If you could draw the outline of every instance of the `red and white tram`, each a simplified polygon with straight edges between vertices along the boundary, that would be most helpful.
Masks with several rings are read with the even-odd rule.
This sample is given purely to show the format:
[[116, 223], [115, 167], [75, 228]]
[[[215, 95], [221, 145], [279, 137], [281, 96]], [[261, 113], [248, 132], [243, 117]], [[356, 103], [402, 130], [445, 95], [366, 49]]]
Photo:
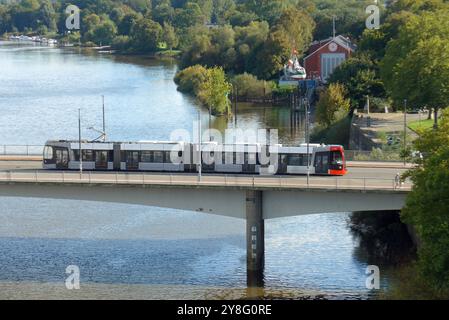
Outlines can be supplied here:
[[[197, 172], [198, 168], [199, 148], [198, 144], [180, 142], [90, 142], [67, 141], [47, 141], [44, 149], [43, 164], [43, 169], [74, 170], [80, 170], [80, 146], [82, 151], [82, 170], [117, 171], [178, 172]], [[296, 147], [290, 147], [279, 145], [267, 146], [256, 144], [221, 145], [212, 142], [201, 144], [202, 173], [262, 174], [293, 175], [303, 175], [309, 173], [313, 175], [330, 175], [341, 176], [347, 173], [344, 151], [343, 146], [313, 144]]]

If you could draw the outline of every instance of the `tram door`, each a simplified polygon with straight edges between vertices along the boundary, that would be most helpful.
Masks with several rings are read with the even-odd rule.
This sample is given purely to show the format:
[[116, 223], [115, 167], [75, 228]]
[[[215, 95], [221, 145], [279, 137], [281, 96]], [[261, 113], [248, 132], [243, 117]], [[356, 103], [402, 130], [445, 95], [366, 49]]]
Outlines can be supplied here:
[[108, 169], [108, 151], [96, 151], [95, 156], [95, 165], [96, 169]]
[[287, 154], [280, 154], [279, 157], [279, 165], [278, 174], [286, 174], [287, 172], [288, 161]]
[[127, 166], [127, 170], [138, 170], [139, 168], [139, 151], [128, 151], [127, 153], [126, 162]]
[[244, 152], [244, 156], [243, 173], [255, 173], [256, 169], [256, 154]]
[[69, 159], [68, 154], [68, 150], [63, 148], [55, 148], [56, 162], [56, 168], [59, 169], [68, 169], [68, 165]]
[[320, 174], [328, 174], [329, 166], [329, 153], [327, 152], [320, 152], [316, 154], [315, 159], [315, 173]]

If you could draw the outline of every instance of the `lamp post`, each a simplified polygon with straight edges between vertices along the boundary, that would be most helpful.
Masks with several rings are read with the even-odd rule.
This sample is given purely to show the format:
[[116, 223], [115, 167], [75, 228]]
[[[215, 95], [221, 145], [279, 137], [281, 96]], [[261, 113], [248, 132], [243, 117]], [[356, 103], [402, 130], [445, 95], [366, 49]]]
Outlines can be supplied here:
[[202, 152], [201, 125], [201, 111], [198, 111], [198, 149], [199, 147], [198, 154], [198, 182], [201, 182], [202, 174]]
[[406, 141], [407, 135], [407, 101], [405, 98], [404, 103], [404, 143], [403, 141], [404, 149], [404, 167], [406, 164], [406, 151], [407, 145]]
[[304, 98], [305, 111], [306, 115], [306, 120], [305, 131], [307, 147], [307, 186], [309, 186], [310, 172], [310, 157], [309, 146], [310, 142], [309, 135], [309, 102], [307, 98]]
[[105, 102], [104, 95], [102, 95], [102, 109], [103, 125], [103, 142], [107, 141], [106, 140], [106, 136], [105, 121]]
[[79, 161], [80, 179], [82, 178], [83, 165], [82, 162], [82, 148], [81, 131], [81, 110], [79, 107], [78, 112], [78, 120], [79, 138]]

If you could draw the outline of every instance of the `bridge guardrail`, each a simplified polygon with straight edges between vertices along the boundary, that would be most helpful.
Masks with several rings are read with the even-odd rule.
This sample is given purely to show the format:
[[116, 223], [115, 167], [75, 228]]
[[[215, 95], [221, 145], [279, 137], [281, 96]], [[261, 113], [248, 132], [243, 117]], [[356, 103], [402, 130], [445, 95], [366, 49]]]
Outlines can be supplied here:
[[339, 190], [383, 190], [406, 191], [411, 190], [412, 185], [410, 181], [400, 182], [396, 179], [365, 178], [324, 177], [310, 176], [308, 180], [306, 176], [247, 176], [225, 175], [203, 175], [200, 180], [197, 175], [175, 174], [129, 173], [116, 172], [112, 173], [108, 172], [94, 172], [86, 171], [81, 174], [74, 171], [62, 171], [52, 172], [35, 170], [37, 171], [0, 171], [0, 182], [23, 182], [46, 183], [71, 183], [104, 184], [131, 185], [203, 186], [220, 187], [247, 187], [254, 188], [261, 187], [284, 188], [288, 189], [301, 188]]
[[42, 155], [43, 153], [44, 146], [42, 145], [0, 145], [0, 155], [15, 156], [35, 156]]

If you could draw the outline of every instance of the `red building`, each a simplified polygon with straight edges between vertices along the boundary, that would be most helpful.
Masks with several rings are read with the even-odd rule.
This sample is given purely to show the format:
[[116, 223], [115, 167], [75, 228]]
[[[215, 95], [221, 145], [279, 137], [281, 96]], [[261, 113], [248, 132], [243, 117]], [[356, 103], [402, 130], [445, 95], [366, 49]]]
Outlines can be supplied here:
[[352, 55], [356, 49], [355, 45], [351, 43], [349, 39], [340, 35], [338, 36], [329, 38], [325, 40], [313, 42], [308, 50], [307, 55], [303, 60], [304, 67], [307, 73], [307, 79], [318, 79], [325, 82], [337, 66], [338, 66]]

